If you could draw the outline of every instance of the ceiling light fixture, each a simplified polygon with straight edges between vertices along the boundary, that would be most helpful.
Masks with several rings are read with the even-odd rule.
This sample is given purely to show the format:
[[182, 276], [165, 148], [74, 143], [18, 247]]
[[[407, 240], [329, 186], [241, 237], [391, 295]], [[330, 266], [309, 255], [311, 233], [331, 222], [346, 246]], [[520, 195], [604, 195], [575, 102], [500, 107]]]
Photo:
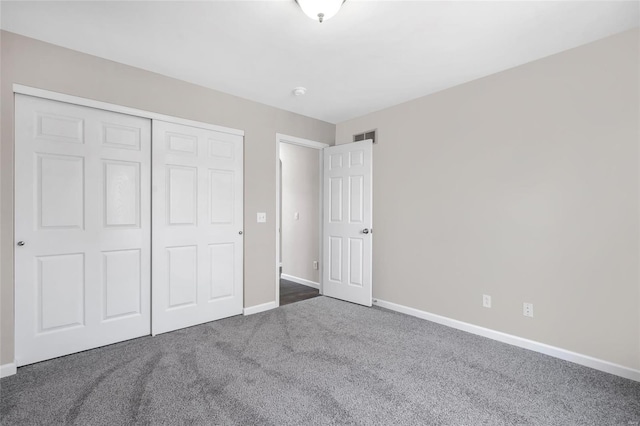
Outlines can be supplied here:
[[327, 20], [337, 14], [345, 0], [295, 0], [298, 4], [304, 13], [312, 19], [317, 20], [321, 23], [325, 20]]

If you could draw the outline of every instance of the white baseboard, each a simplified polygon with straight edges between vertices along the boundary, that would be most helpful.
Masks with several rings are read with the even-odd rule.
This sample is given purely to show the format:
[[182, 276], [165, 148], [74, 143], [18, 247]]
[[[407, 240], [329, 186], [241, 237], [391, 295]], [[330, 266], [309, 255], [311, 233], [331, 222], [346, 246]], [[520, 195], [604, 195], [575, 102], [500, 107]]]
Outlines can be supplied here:
[[273, 302], [269, 302], [262, 304], [249, 307], [243, 309], [243, 315], [246, 315], [244, 316], [255, 314], [273, 309], [278, 307], [275, 301], [271, 301]]
[[320, 287], [319, 283], [308, 280], [301, 278], [282, 273], [280, 278], [290, 281], [307, 286], [317, 289], [321, 288]]
[[0, 378], [1, 378], [9, 376], [16, 374], [17, 371], [17, 367], [15, 363], [8, 363], [10, 364], [6, 364], [0, 365]]
[[374, 299], [373, 304], [377, 306], [395, 311], [467, 332], [526, 349], [578, 364], [625, 378], [640, 382], [640, 370], [637, 370], [610, 362], [531, 340], [486, 328], [446, 317], [398, 304], [378, 299]]

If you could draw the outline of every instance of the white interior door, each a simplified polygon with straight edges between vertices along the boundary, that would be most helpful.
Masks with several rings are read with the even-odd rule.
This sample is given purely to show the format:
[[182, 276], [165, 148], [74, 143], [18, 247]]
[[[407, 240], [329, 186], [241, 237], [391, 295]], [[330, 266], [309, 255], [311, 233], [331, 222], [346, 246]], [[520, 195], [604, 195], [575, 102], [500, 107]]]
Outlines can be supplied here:
[[150, 121], [146, 119], [22, 95], [16, 95], [15, 138], [15, 263], [16, 362], [19, 366], [150, 334]]
[[367, 306], [372, 306], [372, 142], [368, 140], [330, 147], [324, 149], [323, 246], [323, 295], [332, 297]]
[[243, 313], [243, 140], [241, 136], [153, 120], [153, 258], [152, 262], [153, 290], [152, 300], [153, 312], [152, 333], [157, 334]]

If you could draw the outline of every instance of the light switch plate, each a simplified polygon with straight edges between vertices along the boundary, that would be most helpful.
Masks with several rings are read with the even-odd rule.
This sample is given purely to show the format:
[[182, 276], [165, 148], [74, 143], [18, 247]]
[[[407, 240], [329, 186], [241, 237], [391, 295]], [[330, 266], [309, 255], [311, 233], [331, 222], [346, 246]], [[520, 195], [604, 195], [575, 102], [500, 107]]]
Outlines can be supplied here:
[[260, 223], [266, 223], [266, 212], [258, 212], [257, 215], [257, 222]]

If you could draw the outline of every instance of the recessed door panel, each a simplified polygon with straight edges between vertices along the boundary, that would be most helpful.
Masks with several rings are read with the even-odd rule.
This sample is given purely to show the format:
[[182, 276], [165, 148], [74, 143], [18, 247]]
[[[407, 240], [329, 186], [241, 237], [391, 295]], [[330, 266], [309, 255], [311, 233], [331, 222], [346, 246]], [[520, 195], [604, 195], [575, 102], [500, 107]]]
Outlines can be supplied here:
[[15, 100], [15, 239], [15, 280], [16, 364], [20, 366], [150, 334], [150, 278], [151, 246], [150, 201], [151, 120], [17, 94]]
[[343, 165], [343, 154], [341, 153], [336, 153], [338, 154], [333, 154], [329, 156], [329, 170], [332, 170], [341, 169]]
[[168, 199], [169, 221], [170, 225], [195, 225], [197, 213], [196, 211], [197, 205], [197, 169], [193, 167], [168, 166]]
[[364, 151], [362, 150], [355, 150], [357, 151], [350, 152], [349, 155], [349, 168], [353, 167], [362, 166], [364, 163]]
[[343, 179], [340, 177], [334, 177], [336, 178], [331, 178], [329, 183], [330, 193], [329, 203], [330, 219], [331, 222], [341, 222], [342, 220], [343, 210], [342, 206], [343, 196], [342, 190], [343, 186]]
[[342, 282], [342, 237], [330, 237], [330, 243], [329, 248], [330, 252], [329, 259], [330, 270], [329, 279], [335, 282]]
[[211, 300], [216, 299], [233, 296], [234, 290], [234, 272], [235, 252], [233, 243], [222, 243], [218, 244], [213, 244], [209, 245], [209, 250], [211, 274], [211, 285], [210, 290]]
[[349, 176], [349, 217], [350, 223], [362, 224], [364, 220], [363, 213], [364, 215], [364, 205], [363, 188], [364, 176]]
[[197, 246], [186, 246], [184, 247], [172, 247], [167, 249], [169, 262], [168, 267], [169, 276], [168, 280], [169, 284], [169, 302], [168, 307], [173, 308], [182, 306], [195, 304], [197, 300]]
[[107, 123], [103, 123], [102, 128], [102, 142], [104, 146], [120, 149], [140, 150], [141, 143], [140, 139], [141, 133], [139, 128]]
[[84, 141], [84, 119], [75, 117], [67, 117], [54, 114], [36, 113], [37, 120], [36, 137], [40, 139], [62, 142], [78, 143], [82, 144]]
[[233, 142], [217, 140], [213, 139], [209, 139], [209, 144], [210, 156], [218, 159], [227, 160], [233, 161], [234, 157], [234, 146]]
[[40, 309], [40, 332], [45, 332], [84, 325], [84, 295], [85, 291], [84, 254], [77, 253], [64, 255], [42, 256], [37, 258], [38, 270], [38, 298], [37, 305]]
[[84, 185], [85, 181], [83, 157], [59, 155], [37, 154], [38, 194], [39, 205], [38, 206], [40, 227], [50, 229], [84, 229], [84, 212], [85, 202]]
[[225, 170], [209, 170], [209, 182], [211, 190], [210, 198], [211, 224], [232, 224], [234, 216], [234, 172]]
[[104, 314], [103, 319], [108, 320], [120, 318], [124, 316], [137, 315], [141, 314], [141, 295], [142, 291], [141, 284], [141, 254], [139, 249], [132, 250], [122, 250], [106, 252], [103, 253], [103, 263], [104, 277], [103, 281], [104, 301]]
[[349, 251], [348, 255], [349, 275], [349, 284], [361, 287], [363, 284], [362, 277], [363, 279], [363, 268], [364, 246], [363, 238], [349, 238]]
[[105, 187], [103, 203], [105, 207], [104, 211], [105, 223], [105, 227], [123, 226], [138, 227], [140, 220], [140, 164], [132, 162], [104, 161], [103, 166], [103, 179]]
[[167, 147], [169, 152], [183, 154], [197, 154], [197, 150], [198, 140], [197, 136], [185, 134], [170, 133], [166, 133]]

